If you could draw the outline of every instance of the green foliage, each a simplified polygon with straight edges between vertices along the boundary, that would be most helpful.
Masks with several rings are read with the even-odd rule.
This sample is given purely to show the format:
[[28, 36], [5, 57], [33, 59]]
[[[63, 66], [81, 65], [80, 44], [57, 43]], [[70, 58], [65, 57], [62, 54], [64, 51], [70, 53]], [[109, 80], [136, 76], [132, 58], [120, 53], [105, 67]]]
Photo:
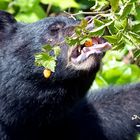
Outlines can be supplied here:
[[119, 5], [119, 0], [110, 0], [110, 4], [113, 12], [114, 10], [114, 12], [118, 9]]
[[67, 37], [66, 39], [67, 43], [71, 46], [80, 45], [84, 44], [84, 42], [90, 38], [89, 30], [86, 29], [86, 28], [88, 24], [87, 20], [83, 19], [79, 25], [75, 28], [75, 34], [71, 36], [74, 36], [72, 37]]
[[9, 11], [10, 13], [14, 14], [16, 19], [19, 21], [21, 21], [31, 23], [39, 20], [47, 16], [49, 12], [50, 9], [49, 8], [54, 6], [55, 8], [53, 9], [59, 9], [58, 12], [59, 12], [66, 9], [70, 7], [73, 8], [80, 8], [80, 4], [79, 4], [74, 0], [67, 0], [69, 1], [61, 0], [29, 0], [0, 0], [0, 9], [3, 10]]
[[[59, 46], [55, 46], [53, 47], [49, 45], [46, 45], [42, 47], [42, 51], [39, 53], [35, 54], [35, 65], [38, 66], [42, 66], [46, 68], [51, 70], [53, 72], [55, 71], [56, 63], [57, 58], [60, 53], [60, 49]], [[51, 56], [50, 54], [53, 50], [53, 54], [55, 55]]]
[[132, 82], [136, 82], [140, 81], [140, 71], [139, 67], [133, 64], [128, 64], [127, 66], [124, 62], [115, 60], [117, 59], [121, 59], [124, 56], [123, 53], [114, 51], [109, 51], [105, 57], [104, 57], [103, 61], [104, 65], [102, 66], [102, 70], [98, 72], [97, 77], [96, 75], [96, 80], [95, 80], [92, 88], [97, 88], [111, 85], [112, 84], [118, 84], [116, 85], [124, 84]]
[[[139, 59], [140, 49], [140, 37], [139, 29], [140, 20], [136, 20], [140, 15], [136, 14], [136, 12], [135, 8], [138, 7], [139, 3], [139, 0], [123, 0], [125, 1], [118, 0], [114, 1], [110, 0], [111, 10], [110, 12], [109, 12], [100, 16], [101, 20], [105, 23], [104, 24], [110, 23], [111, 20], [112, 22], [111, 24], [106, 26], [109, 33], [103, 37], [108, 40], [113, 45], [113, 49], [120, 50], [126, 49], [126, 47], [129, 53], [129, 50], [132, 50], [134, 55], [134, 59]], [[138, 53], [134, 53], [135, 50]], [[93, 10], [96, 11], [96, 9]], [[103, 13], [103, 11], [101, 12]], [[136, 30], [137, 28], [138, 30]], [[140, 9], [140, 6], [139, 7]], [[105, 13], [105, 10], [104, 12]], [[102, 18], [103, 17], [105, 18]]]
[[[112, 44], [114, 50], [118, 50], [117, 51], [113, 51], [113, 54], [109, 53], [108, 53], [104, 59], [104, 65], [102, 71], [99, 72], [93, 87], [107, 86], [110, 84], [123, 84], [131, 82], [135, 82], [140, 81], [140, 70], [138, 66], [134, 65], [131, 64], [127, 65], [121, 61], [131, 50], [133, 53], [133, 61], [135, 61], [139, 62], [140, 58], [140, 14], [138, 14], [140, 10], [139, 9], [140, 7], [139, 0], [122, 0], [124, 1], [118, 0], [110, 0], [108, 4], [107, 2], [106, 5], [103, 0], [101, 0], [98, 4], [100, 8], [96, 9], [95, 7], [92, 8], [93, 12], [97, 11], [99, 12], [100, 10], [99, 16], [96, 17], [105, 24], [101, 25], [109, 24], [106, 27], [104, 32], [104, 36], [103, 36], [106, 40]], [[104, 3], [104, 7], [108, 7], [110, 4], [111, 8], [111, 9], [105, 8], [107, 9], [103, 10], [103, 3]], [[120, 60], [117, 60], [120, 52], [121, 55], [119, 59]], [[95, 26], [95, 28], [103, 28]], [[113, 58], [110, 57], [113, 56]]]
[[[139, 0], [122, 0], [124, 1], [118, 0], [112, 0], [108, 1], [104, 0], [96, 0], [95, 5], [91, 8], [92, 12], [90, 12], [90, 14], [95, 14], [97, 15], [93, 16], [94, 29], [90, 30], [91, 31], [86, 30], [87, 23], [85, 24], [81, 24], [79, 28], [78, 32], [76, 27], [76, 36], [73, 36], [75, 37], [69, 39], [69, 44], [71, 45], [83, 43], [86, 38], [89, 38], [95, 36], [101, 36], [106, 39], [109, 43], [111, 43], [113, 47], [113, 51], [114, 55], [113, 60], [108, 53], [106, 61], [104, 63], [103, 69], [98, 74], [95, 81], [94, 86], [98, 87], [102, 86], [106, 86], [110, 84], [121, 84], [140, 81], [140, 70], [138, 66], [131, 64], [126, 65], [123, 61], [122, 63], [123, 58], [128, 55], [131, 51], [132, 52], [132, 56], [131, 61], [136, 62], [138, 62], [137, 65], [139, 65], [140, 55], [140, 15], [138, 15], [139, 9], [138, 11], [138, 7], [140, 8]], [[117, 60], [117, 54], [115, 57], [115, 53], [118, 54], [118, 50], [121, 55], [121, 59]], [[83, 14], [87, 14], [84, 11]], [[82, 22], [86, 22], [83, 19]], [[108, 7], [111, 6], [111, 8]]]
[[70, 7], [77, 8], [79, 8], [79, 4], [76, 2], [74, 1], [76, 0], [68, 0], [70, 1], [66, 0], [42, 0], [40, 1], [44, 4], [52, 4], [61, 8], [61, 10], [64, 10]]
[[14, 14], [16, 19], [20, 21], [29, 22], [34, 22], [40, 19], [45, 17], [46, 15], [44, 10], [40, 5], [40, 0], [13, 0], [15, 1], [11, 0], [1, 0], [0, 3], [0, 9], [5, 10], [6, 10], [11, 13]]
[[[90, 30], [91, 31], [85, 30], [87, 25], [87, 24], [80, 25], [79, 30], [79, 32], [76, 32], [77, 39], [77, 43], [75, 39], [76, 37], [74, 36], [75, 43], [78, 44], [79, 42], [79, 38], [81, 41], [81, 38], [85, 39], [86, 37], [97, 36], [103, 36], [106, 40], [112, 44], [114, 50], [122, 50], [127, 49], [129, 53], [130, 49], [131, 50], [133, 51], [134, 59], [140, 59], [140, 34], [139, 30], [140, 24], [140, 20], [136, 20], [136, 18], [140, 17], [136, 13], [136, 12], [135, 8], [139, 5], [139, 1], [137, 0], [128, 0], [130, 1], [124, 0], [123, 2], [120, 0], [112, 0], [108, 1], [102, 0], [98, 1], [96, 0], [96, 4], [91, 9], [93, 10], [93, 14], [95, 13], [98, 15], [94, 16], [93, 15], [94, 25], [94, 29]], [[111, 8], [112, 9], [107, 8], [110, 4]], [[74, 41], [71, 38], [72, 42]]]

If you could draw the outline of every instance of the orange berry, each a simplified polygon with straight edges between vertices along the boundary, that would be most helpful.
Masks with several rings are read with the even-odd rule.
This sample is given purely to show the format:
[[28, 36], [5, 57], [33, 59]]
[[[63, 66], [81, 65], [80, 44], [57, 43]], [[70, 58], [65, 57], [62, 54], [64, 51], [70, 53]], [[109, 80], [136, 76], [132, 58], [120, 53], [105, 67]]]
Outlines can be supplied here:
[[51, 74], [51, 70], [47, 69], [44, 69], [43, 74], [45, 78], [49, 78]]
[[85, 41], [84, 45], [87, 47], [91, 47], [93, 44], [93, 43], [92, 39]]

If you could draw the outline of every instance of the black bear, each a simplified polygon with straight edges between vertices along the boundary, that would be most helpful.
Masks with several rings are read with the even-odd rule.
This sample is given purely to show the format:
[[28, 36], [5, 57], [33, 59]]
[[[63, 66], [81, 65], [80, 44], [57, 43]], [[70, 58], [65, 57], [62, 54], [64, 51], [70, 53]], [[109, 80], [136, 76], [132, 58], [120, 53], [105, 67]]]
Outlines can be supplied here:
[[[65, 37], [73, 34], [75, 26], [80, 22], [71, 18], [59, 16], [57, 17], [50, 17], [31, 24], [20, 23], [15, 20], [12, 15], [4, 11], [0, 11], [0, 140], [55, 140], [53, 139], [69, 140], [134, 140], [138, 132], [140, 132], [139, 126], [140, 122], [139, 118], [140, 114], [140, 84], [130, 85], [122, 87], [114, 87], [97, 91], [94, 93], [87, 93], [100, 67], [101, 60], [104, 54], [102, 52], [98, 53], [87, 50], [82, 54], [79, 50], [79, 46], [72, 47], [70, 48], [64, 41]], [[43, 75], [43, 68], [34, 66], [34, 54], [41, 51], [41, 47], [45, 44], [51, 44], [52, 46], [62, 41], [60, 48], [61, 48], [61, 53], [57, 60], [57, 64], [55, 72], [47, 80]], [[98, 38], [99, 44], [101, 41], [103, 45], [109, 46], [109, 43], [103, 43], [100, 38]], [[132, 118], [135, 114], [135, 118], [133, 121]]]

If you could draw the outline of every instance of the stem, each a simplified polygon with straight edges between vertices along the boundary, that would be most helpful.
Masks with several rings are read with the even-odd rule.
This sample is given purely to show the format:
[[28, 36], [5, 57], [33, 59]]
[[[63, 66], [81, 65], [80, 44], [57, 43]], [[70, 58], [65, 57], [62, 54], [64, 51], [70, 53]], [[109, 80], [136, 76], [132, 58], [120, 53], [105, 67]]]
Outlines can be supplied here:
[[69, 13], [65, 11], [63, 12], [67, 14], [70, 16], [75, 16], [83, 14], [86, 15], [98, 15], [96, 14], [101, 15], [106, 15], [108, 11], [100, 12], [83, 12], [81, 11], [77, 13], [73, 14]]
[[52, 4], [49, 4], [47, 8], [47, 9], [46, 13], [48, 17], [50, 10], [52, 6]]

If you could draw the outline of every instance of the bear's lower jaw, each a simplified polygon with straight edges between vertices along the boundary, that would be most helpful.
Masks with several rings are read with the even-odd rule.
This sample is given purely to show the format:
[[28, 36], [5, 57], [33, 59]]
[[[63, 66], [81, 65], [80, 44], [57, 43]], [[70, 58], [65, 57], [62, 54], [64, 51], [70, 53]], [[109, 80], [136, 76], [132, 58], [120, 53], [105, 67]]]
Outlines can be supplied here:
[[[69, 58], [69, 62], [73, 65], [79, 69], [88, 69], [93, 66], [91, 65], [96, 65], [96, 63], [100, 63], [101, 60], [104, 55], [104, 54], [107, 50], [111, 49], [112, 45], [107, 42], [106, 42], [101, 38], [96, 37], [96, 42], [91, 46], [85, 46], [85, 44], [79, 46], [71, 47], [71, 50], [70, 48], [68, 56]], [[95, 40], [95, 36], [94, 38], [91, 39]]]

